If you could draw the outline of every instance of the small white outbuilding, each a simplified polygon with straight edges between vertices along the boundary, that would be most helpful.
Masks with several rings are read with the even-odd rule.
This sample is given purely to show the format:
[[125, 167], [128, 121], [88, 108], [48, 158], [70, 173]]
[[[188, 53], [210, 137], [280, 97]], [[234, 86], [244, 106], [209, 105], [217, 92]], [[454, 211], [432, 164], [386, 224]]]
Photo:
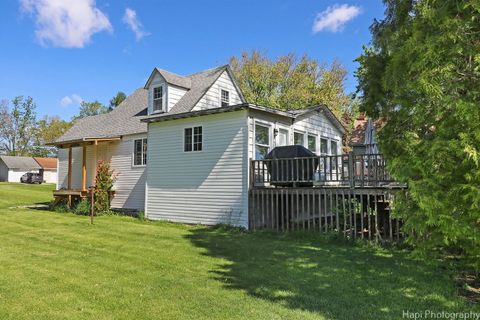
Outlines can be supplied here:
[[28, 172], [39, 173], [41, 167], [32, 157], [10, 156], [0, 156], [0, 182], [20, 182], [21, 176]]

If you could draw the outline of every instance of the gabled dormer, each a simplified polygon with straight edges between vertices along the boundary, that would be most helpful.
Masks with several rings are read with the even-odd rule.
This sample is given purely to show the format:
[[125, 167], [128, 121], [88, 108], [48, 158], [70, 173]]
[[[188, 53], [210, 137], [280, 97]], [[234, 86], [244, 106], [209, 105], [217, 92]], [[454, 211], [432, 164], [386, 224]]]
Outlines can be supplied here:
[[180, 113], [222, 107], [239, 104], [246, 102], [238, 86], [228, 65], [223, 66], [203, 71], [186, 76], [181, 76], [161, 69], [155, 68], [151, 74], [145, 86], [149, 93], [148, 108], [148, 115], [159, 113]]
[[191, 82], [189, 78], [174, 74], [170, 72], [156, 68], [152, 72], [144, 88], [148, 90], [148, 114], [169, 112], [173, 106], [177, 103], [190, 88]]

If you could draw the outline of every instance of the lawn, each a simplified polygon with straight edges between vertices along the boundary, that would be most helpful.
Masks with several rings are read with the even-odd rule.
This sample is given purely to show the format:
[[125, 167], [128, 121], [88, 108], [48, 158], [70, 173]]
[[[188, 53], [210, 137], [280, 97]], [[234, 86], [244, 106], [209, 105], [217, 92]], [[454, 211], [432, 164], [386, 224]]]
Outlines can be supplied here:
[[459, 297], [447, 271], [433, 265], [413, 260], [404, 252], [336, 242], [315, 235], [251, 233], [233, 229], [180, 225], [161, 222], [143, 222], [129, 217], [105, 216], [96, 218], [94, 225], [90, 225], [88, 217], [11, 207], [25, 204], [42, 202], [50, 200], [52, 186], [11, 184], [0, 183], [0, 319], [291, 319], [402, 319], [402, 310], [416, 311], [431, 310], [455, 312], [480, 311]]

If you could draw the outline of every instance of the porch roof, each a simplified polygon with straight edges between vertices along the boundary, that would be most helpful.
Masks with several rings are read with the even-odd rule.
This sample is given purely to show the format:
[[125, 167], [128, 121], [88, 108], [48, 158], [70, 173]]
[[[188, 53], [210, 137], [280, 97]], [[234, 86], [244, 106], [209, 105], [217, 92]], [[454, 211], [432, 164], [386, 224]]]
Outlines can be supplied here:
[[74, 126], [58, 139], [54, 142], [47, 144], [56, 146], [74, 143], [84, 142], [90, 140], [98, 139], [117, 138], [121, 136], [147, 132], [147, 125], [141, 122], [140, 118], [146, 115], [147, 102], [148, 94], [146, 89], [137, 89], [134, 93], [127, 97], [118, 107], [107, 113], [83, 118], [76, 120]]
[[74, 146], [78, 146], [88, 144], [96, 144], [100, 142], [116, 141], [121, 139], [121, 136], [115, 136], [117, 137], [111, 136], [113, 137], [92, 137], [76, 139], [69, 140], [60, 142], [49, 143], [46, 145], [58, 146], [56, 147], [63, 148], [68, 148]]

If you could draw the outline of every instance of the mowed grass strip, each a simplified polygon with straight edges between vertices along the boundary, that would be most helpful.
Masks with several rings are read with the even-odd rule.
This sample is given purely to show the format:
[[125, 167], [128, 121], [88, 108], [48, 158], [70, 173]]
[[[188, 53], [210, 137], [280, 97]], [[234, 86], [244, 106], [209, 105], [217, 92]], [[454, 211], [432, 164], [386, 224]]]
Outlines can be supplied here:
[[365, 247], [331, 241], [313, 234], [296, 234], [284, 235], [247, 232], [221, 227], [190, 226], [160, 222], [143, 222], [129, 217], [109, 216], [96, 217], [94, 225], [90, 225], [88, 217], [11, 207], [50, 200], [53, 187], [48, 185], [34, 186], [0, 183], [0, 319], [280, 319], [402, 319], [402, 310], [425, 310], [466, 311], [479, 309], [460, 298], [448, 274], [434, 265], [412, 260], [403, 252], [399, 251]]

